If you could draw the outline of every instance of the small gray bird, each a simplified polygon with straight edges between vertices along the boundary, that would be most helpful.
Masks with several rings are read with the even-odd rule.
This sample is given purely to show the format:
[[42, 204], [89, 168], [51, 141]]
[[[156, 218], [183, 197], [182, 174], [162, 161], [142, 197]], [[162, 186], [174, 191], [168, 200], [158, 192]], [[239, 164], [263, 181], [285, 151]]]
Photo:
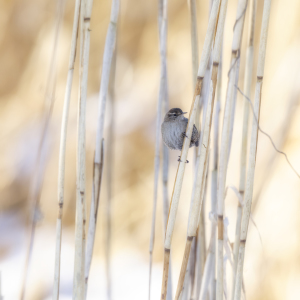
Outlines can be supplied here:
[[[173, 150], [181, 150], [183, 145], [184, 138], [186, 135], [186, 128], [188, 123], [188, 119], [184, 117], [185, 112], [178, 108], [171, 108], [165, 116], [164, 121], [161, 126], [162, 138], [164, 142], [167, 147]], [[190, 145], [190, 147], [199, 146], [199, 134], [197, 129], [194, 124]]]

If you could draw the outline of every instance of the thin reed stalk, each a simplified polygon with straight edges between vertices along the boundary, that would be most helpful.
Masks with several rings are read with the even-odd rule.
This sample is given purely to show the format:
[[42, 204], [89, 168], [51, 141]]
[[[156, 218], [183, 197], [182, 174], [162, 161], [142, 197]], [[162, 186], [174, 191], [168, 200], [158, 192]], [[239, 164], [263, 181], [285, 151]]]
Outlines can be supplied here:
[[244, 25], [244, 19], [247, 6], [247, 0], [239, 0], [237, 8], [236, 20], [234, 28], [233, 36], [231, 60], [229, 74], [226, 96], [225, 108], [223, 122], [219, 165], [218, 178], [218, 237], [217, 258], [218, 262], [217, 275], [216, 300], [223, 300], [223, 273], [224, 275], [223, 266], [224, 261], [223, 258], [223, 240], [224, 222], [223, 218], [224, 214], [224, 209], [225, 187], [231, 140], [230, 139], [231, 134], [230, 132], [233, 128], [232, 124], [234, 116], [232, 114], [235, 100], [234, 97], [234, 85], [238, 77], [237, 76], [238, 68], [239, 64], [240, 50]]
[[[111, 210], [112, 194], [113, 169], [114, 149], [114, 138], [115, 116], [115, 83], [116, 61], [116, 47], [114, 51], [114, 54], [112, 63], [112, 67], [109, 85], [110, 105], [111, 109], [110, 118], [110, 122], [108, 130], [107, 145], [106, 166], [107, 164], [107, 193], [106, 216], [106, 241], [105, 245], [106, 265], [106, 285], [107, 299], [110, 300], [112, 299], [111, 276], [111, 238], [112, 216]], [[103, 148], [101, 152], [103, 154]]]
[[[219, 157], [219, 126], [221, 105], [222, 89], [223, 51], [222, 48], [221, 53], [218, 75], [217, 86], [217, 98], [215, 110], [214, 123], [214, 129], [213, 146], [214, 144], [213, 153], [213, 165], [211, 187], [211, 210], [212, 216], [217, 216], [217, 180]], [[211, 289], [211, 300], [216, 300], [216, 236], [217, 222], [212, 221], [211, 228], [211, 233], [212, 244], [211, 246], [212, 260]], [[223, 42], [222, 45], [223, 48]]]
[[76, 56], [76, 48], [78, 33], [78, 28], [80, 9], [80, 0], [76, 0], [75, 5], [73, 26], [70, 53], [68, 71], [66, 88], [64, 100], [63, 114], [62, 118], [61, 133], [60, 142], [59, 159], [58, 182], [58, 212], [56, 228], [56, 242], [55, 257], [54, 280], [52, 298], [54, 300], [59, 300], [60, 271], [61, 249], [62, 227], [62, 222], [64, 199], [64, 190], [65, 168], [66, 143], [67, 135], [67, 126], [68, 122], [69, 108], [72, 86], [75, 60]]
[[216, 87], [217, 83], [218, 68], [221, 54], [223, 33], [227, 9], [228, 0], [223, 0], [221, 3], [214, 48], [213, 53], [213, 65], [209, 98], [207, 105], [204, 125], [202, 139], [199, 149], [200, 153], [199, 162], [196, 173], [195, 182], [195, 191], [192, 200], [192, 205], [191, 205], [189, 221], [185, 255], [182, 264], [175, 299], [178, 299], [182, 289], [183, 280], [182, 279], [185, 272], [187, 261], [186, 259], [189, 255], [190, 245], [189, 247], [190, 242], [196, 235], [202, 203], [204, 191], [207, 165], [208, 165], [208, 159], [210, 139], [211, 128], [214, 104]]
[[[169, 209], [168, 183], [169, 155], [169, 151], [167, 146], [162, 142], [163, 151], [162, 158], [162, 183], [163, 189], [163, 236], [165, 236], [165, 231], [166, 231]], [[165, 77], [165, 81], [164, 79], [165, 85], [163, 107], [163, 116], [168, 112], [169, 108], [168, 84], [167, 79], [167, 58], [163, 58], [164, 64], [163, 63], [164, 69], [163, 74]], [[166, 300], [172, 300], [172, 273], [171, 260], [169, 266], [169, 277], [167, 289], [167, 296]], [[159, 11], [159, 28], [160, 40], [162, 37], [161, 27], [163, 15], [164, 6], [163, 8], [164, 0], [159, 1], [161, 7]], [[167, 13], [165, 21], [166, 23], [164, 30], [167, 31], [167, 18]], [[162, 54], [166, 55], [166, 51]], [[166, 6], [165, 10], [168, 11]], [[166, 44], [168, 41], [163, 42]], [[166, 33], [166, 38], [167, 36], [167, 32]]]
[[191, 40], [192, 60], [192, 72], [193, 84], [194, 88], [196, 86], [197, 78], [198, 67], [199, 63], [198, 52], [198, 40], [197, 21], [197, 9], [196, 0], [191, 0], [190, 3], [191, 30]]
[[90, 20], [93, 0], [82, 0], [81, 5], [80, 26], [81, 30], [80, 59], [80, 65], [79, 76], [80, 80], [79, 95], [78, 126], [77, 155], [77, 164], [76, 197], [76, 212], [75, 235], [75, 258], [74, 267], [73, 290], [73, 299], [76, 300], [76, 299], [80, 300], [84, 299], [85, 293], [84, 277], [85, 255], [86, 225], [86, 202], [85, 193], [86, 189], [85, 182], [85, 134], [86, 112], [87, 89], [88, 77], [89, 50], [90, 46]]
[[[195, 0], [191, 0], [189, 3], [190, 15], [191, 37], [191, 43], [192, 71], [193, 87], [195, 87], [197, 80], [197, 75], [199, 62], [198, 53], [198, 42], [197, 19], [197, 5]], [[192, 252], [191, 250], [192, 255], [190, 256], [189, 263], [186, 274], [184, 285], [184, 291], [182, 294], [182, 300], [188, 300], [190, 290], [192, 294], [193, 285], [197, 263], [196, 257], [197, 249], [197, 242], [195, 239], [192, 244]], [[196, 114], [195, 123], [196, 127], [200, 130], [200, 103], [199, 103]], [[194, 160], [196, 165], [197, 158], [198, 148], [195, 147], [194, 152]]]
[[241, 297], [244, 258], [246, 241], [249, 221], [251, 212], [251, 208], [253, 192], [254, 178], [256, 157], [258, 136], [260, 110], [262, 87], [263, 81], [265, 60], [268, 31], [271, 4], [271, 0], [265, 0], [264, 4], [261, 30], [259, 51], [257, 73], [257, 77], [255, 94], [254, 105], [254, 114], [252, 126], [249, 155], [247, 176], [246, 183], [244, 202], [243, 212], [241, 226], [240, 241], [237, 270], [236, 275], [236, 280], [234, 294], [234, 300], [239, 300]]
[[[251, 96], [252, 74], [253, 69], [254, 39], [254, 34], [256, 14], [256, 0], [251, 0], [250, 3], [249, 26], [248, 41], [246, 56], [246, 61], [245, 74], [244, 87], [245, 95], [250, 98]], [[246, 176], [246, 169], [247, 149], [248, 135], [249, 113], [249, 104], [247, 100], [244, 100], [244, 106], [243, 127], [241, 149], [240, 170], [239, 193], [244, 196]], [[235, 277], [237, 266], [240, 236], [241, 223], [242, 213], [242, 206], [240, 202], [238, 202], [236, 228], [235, 234], [234, 251], [233, 249], [234, 255], [233, 273], [232, 292], [231, 299], [233, 300], [234, 296], [233, 292], [235, 287]]]
[[181, 160], [179, 163], [175, 180], [172, 197], [169, 214], [167, 227], [164, 246], [165, 247], [164, 254], [164, 267], [161, 294], [161, 300], [166, 299], [168, 276], [169, 261], [170, 255], [171, 243], [175, 221], [183, 180], [186, 160], [190, 144], [190, 139], [195, 119], [197, 108], [199, 104], [199, 97], [206, 68], [209, 59], [210, 51], [215, 33], [218, 14], [220, 4], [220, 0], [216, 0], [213, 5], [211, 14], [205, 39], [197, 77], [197, 82], [190, 111], [186, 134], [187, 135], [184, 139], [181, 155]]
[[[207, 299], [207, 295], [211, 281], [212, 276], [214, 271], [214, 266], [215, 248], [216, 226], [212, 226], [210, 241], [208, 250], [208, 254], [206, 259], [205, 264], [202, 281], [201, 288], [198, 299], [201, 300], [205, 300]], [[215, 222], [216, 224], [216, 221], [212, 221]]]
[[58, 41], [59, 34], [63, 18], [65, 2], [64, 0], [57, 0], [56, 11], [56, 17], [54, 39], [49, 71], [46, 83], [46, 86], [44, 98], [44, 109], [42, 119], [43, 124], [42, 125], [41, 135], [39, 145], [34, 173], [29, 195], [29, 199], [31, 200], [33, 209], [32, 212], [31, 226], [29, 236], [29, 242], [26, 255], [24, 271], [22, 282], [20, 299], [25, 300], [26, 286], [28, 277], [30, 261], [31, 259], [35, 235], [36, 225], [39, 218], [39, 205], [45, 170], [46, 164], [46, 154], [47, 150], [44, 146], [48, 136], [48, 132], [52, 114], [55, 97], [56, 74], [56, 60]]
[[111, 9], [110, 22], [108, 28], [105, 45], [103, 57], [102, 71], [99, 98], [98, 121], [97, 125], [96, 140], [94, 161], [93, 170], [93, 189], [91, 202], [89, 226], [86, 251], [85, 274], [85, 295], [87, 294], [88, 282], [90, 268], [92, 259], [96, 229], [101, 182], [102, 165], [101, 162], [103, 156], [102, 152], [103, 152], [102, 142], [104, 133], [104, 126], [106, 102], [108, 90], [111, 68], [116, 41], [117, 24], [119, 11], [119, 0], [113, 0]]
[[156, 132], [155, 152], [154, 165], [154, 185], [153, 204], [152, 219], [150, 240], [149, 247], [149, 282], [148, 299], [150, 300], [151, 296], [151, 283], [153, 250], [154, 246], [155, 236], [156, 209], [157, 205], [158, 181], [159, 174], [160, 158], [160, 146], [161, 126], [161, 122], [163, 101], [165, 97], [166, 93], [166, 57], [167, 35], [167, 0], [163, 0], [161, 9], [162, 17], [159, 12], [158, 18], [160, 27], [159, 29], [161, 66], [160, 86], [159, 91], [157, 106]]
[[[163, 180], [163, 222], [164, 226], [163, 231], [163, 235], [164, 237], [167, 225], [167, 223], [169, 210], [168, 191], [168, 171], [169, 157], [168, 150], [167, 146], [163, 144], [163, 157], [162, 170], [163, 176], [162, 174]], [[167, 295], [166, 300], [172, 300], [172, 273], [171, 260], [169, 263], [169, 277], [167, 289]], [[166, 95], [164, 112], [167, 113], [168, 109], [168, 106], [167, 95]]]

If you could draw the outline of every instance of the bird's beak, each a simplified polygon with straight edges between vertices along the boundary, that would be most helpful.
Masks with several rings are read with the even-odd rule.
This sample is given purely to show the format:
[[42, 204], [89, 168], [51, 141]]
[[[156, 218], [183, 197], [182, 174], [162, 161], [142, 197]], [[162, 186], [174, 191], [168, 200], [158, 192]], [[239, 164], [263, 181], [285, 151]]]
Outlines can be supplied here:
[[184, 112], [181, 114], [186, 114], [188, 112]]

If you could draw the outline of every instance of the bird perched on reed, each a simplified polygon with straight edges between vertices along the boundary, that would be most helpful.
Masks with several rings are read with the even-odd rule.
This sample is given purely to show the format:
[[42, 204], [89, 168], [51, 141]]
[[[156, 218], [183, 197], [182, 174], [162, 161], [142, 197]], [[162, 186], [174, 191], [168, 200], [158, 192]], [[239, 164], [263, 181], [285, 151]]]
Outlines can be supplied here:
[[[168, 148], [174, 150], [181, 150], [183, 145], [184, 137], [186, 137], [186, 128], [188, 123], [188, 119], [183, 116], [187, 112], [183, 112], [180, 108], [173, 108], [164, 116], [164, 121], [161, 126], [162, 137], [163, 141]], [[194, 124], [192, 134], [190, 141], [190, 147], [199, 146], [199, 134], [197, 129]]]

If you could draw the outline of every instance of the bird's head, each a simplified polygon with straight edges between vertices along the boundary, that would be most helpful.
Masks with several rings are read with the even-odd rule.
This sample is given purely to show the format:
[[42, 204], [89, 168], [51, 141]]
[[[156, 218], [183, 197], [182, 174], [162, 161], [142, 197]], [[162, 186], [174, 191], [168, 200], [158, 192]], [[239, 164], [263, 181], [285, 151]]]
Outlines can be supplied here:
[[183, 112], [180, 108], [172, 108], [172, 109], [168, 111], [168, 112], [165, 116], [164, 120], [166, 121], [170, 121], [170, 120], [174, 121], [175, 120], [182, 119], [184, 118], [184, 114], [188, 113], [187, 112]]

